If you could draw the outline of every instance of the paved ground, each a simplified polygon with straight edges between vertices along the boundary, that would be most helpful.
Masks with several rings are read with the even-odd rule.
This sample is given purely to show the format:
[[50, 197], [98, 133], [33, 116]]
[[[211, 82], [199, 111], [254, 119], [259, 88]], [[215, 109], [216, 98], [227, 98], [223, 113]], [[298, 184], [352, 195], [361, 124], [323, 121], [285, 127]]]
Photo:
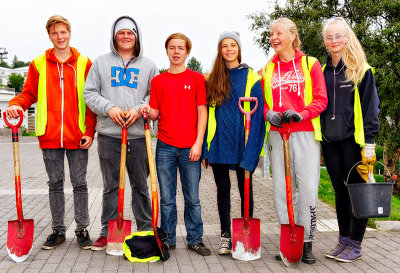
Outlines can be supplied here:
[[[278, 252], [280, 228], [277, 222], [272, 196], [272, 180], [262, 178], [260, 169], [256, 170], [254, 177], [255, 218], [261, 219], [262, 237], [261, 235], [262, 251], [261, 259], [250, 262], [237, 261], [228, 256], [217, 256], [219, 237], [219, 221], [216, 206], [216, 189], [211, 171], [203, 169], [200, 190], [204, 228], [204, 243], [212, 248], [212, 256], [202, 257], [187, 250], [185, 240], [185, 231], [183, 219], [183, 199], [180, 190], [177, 197], [178, 206], [177, 249], [171, 251], [171, 257], [168, 261], [149, 264], [131, 263], [121, 257], [106, 255], [105, 251], [99, 252], [80, 250], [74, 237], [74, 231], [72, 189], [67, 169], [65, 186], [66, 208], [67, 242], [54, 250], [41, 250], [41, 246], [51, 232], [51, 219], [48, 198], [47, 177], [36, 137], [20, 137], [21, 175], [24, 218], [35, 220], [33, 249], [27, 260], [17, 264], [8, 257], [6, 248], [7, 222], [16, 219], [11, 137], [0, 137], [0, 154], [1, 158], [0, 189], [0, 272], [167, 272], [290, 272], [294, 271], [307, 272], [400, 272], [400, 233], [379, 231], [371, 229], [367, 231], [363, 245], [363, 258], [351, 264], [340, 263], [325, 258], [323, 253], [336, 245], [338, 234], [337, 224], [334, 210], [321, 202], [319, 204], [316, 240], [313, 245], [317, 261], [313, 266], [301, 263], [297, 269], [288, 269], [281, 262], [275, 261], [274, 256]], [[93, 239], [99, 235], [102, 191], [102, 180], [98, 162], [96, 141], [90, 152], [87, 180], [89, 187], [89, 201], [91, 224], [88, 228]], [[232, 217], [240, 217], [240, 201], [237, 186], [233, 183], [231, 194], [232, 198]], [[130, 204], [130, 198], [126, 198], [124, 217], [133, 220]], [[129, 186], [125, 196], [130, 197]]]

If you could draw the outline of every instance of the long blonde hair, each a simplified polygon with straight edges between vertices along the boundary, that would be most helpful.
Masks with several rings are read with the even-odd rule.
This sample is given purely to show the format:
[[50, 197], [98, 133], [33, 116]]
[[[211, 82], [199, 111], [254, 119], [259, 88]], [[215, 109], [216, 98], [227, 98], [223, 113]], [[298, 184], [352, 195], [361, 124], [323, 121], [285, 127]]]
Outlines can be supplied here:
[[270, 28], [275, 25], [278, 24], [279, 24], [283, 25], [288, 32], [296, 36], [292, 43], [292, 46], [294, 50], [299, 50], [300, 48], [301, 42], [299, 36], [298, 30], [296, 25], [293, 21], [288, 18], [284, 17], [281, 17], [271, 22]]
[[324, 37], [329, 26], [336, 24], [342, 26], [344, 31], [346, 35], [347, 41], [341, 53], [343, 61], [346, 67], [345, 75], [346, 81], [355, 83], [355, 85], [359, 83], [362, 79], [364, 70], [364, 65], [367, 61], [366, 55], [359, 41], [354, 32], [348, 23], [341, 17], [336, 17], [331, 19], [324, 25], [323, 32]]

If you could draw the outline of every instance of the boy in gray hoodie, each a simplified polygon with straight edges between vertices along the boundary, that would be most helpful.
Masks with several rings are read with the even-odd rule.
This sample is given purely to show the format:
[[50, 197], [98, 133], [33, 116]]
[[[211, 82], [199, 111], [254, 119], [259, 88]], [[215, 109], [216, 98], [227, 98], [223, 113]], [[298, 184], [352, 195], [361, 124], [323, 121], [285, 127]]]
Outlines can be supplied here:
[[113, 23], [111, 31], [111, 41], [110, 45], [111, 51], [97, 58], [93, 64], [87, 78], [84, 91], [84, 99], [88, 107], [97, 114], [98, 150], [103, 181], [103, 197], [101, 223], [102, 229], [99, 238], [92, 244], [92, 250], [104, 250], [107, 245], [108, 223], [109, 219], [117, 219], [117, 212], [121, 143], [122, 126], [128, 126], [128, 136], [126, 165], [132, 191], [132, 208], [136, 221], [138, 231], [151, 230], [151, 209], [147, 183], [149, 172], [143, 122], [138, 112], [140, 106], [148, 103], [149, 99], [151, 79], [158, 74], [158, 69], [151, 60], [143, 56], [142, 39], [141, 32], [135, 20], [128, 16], [122, 16]]

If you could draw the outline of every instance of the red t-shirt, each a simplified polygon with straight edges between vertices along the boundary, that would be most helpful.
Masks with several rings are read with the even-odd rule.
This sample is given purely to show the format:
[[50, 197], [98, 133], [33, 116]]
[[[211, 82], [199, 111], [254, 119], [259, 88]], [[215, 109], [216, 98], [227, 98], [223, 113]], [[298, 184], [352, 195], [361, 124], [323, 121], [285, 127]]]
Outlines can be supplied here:
[[206, 104], [206, 88], [204, 76], [197, 72], [191, 70], [187, 68], [184, 72], [176, 74], [172, 74], [167, 71], [153, 78], [151, 84], [151, 94], [149, 104], [151, 108], [159, 110], [158, 138], [162, 141], [170, 145], [180, 148], [188, 148], [192, 147], [196, 140], [197, 136], [197, 120], [198, 116], [197, 107]]

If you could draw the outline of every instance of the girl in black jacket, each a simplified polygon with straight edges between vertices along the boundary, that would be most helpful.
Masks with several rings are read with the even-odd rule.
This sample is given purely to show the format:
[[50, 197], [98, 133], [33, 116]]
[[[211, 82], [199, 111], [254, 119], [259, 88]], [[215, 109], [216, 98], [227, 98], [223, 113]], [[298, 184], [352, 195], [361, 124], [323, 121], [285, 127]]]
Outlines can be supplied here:
[[[337, 246], [325, 255], [329, 258], [344, 262], [351, 262], [361, 258], [361, 244], [367, 225], [367, 219], [358, 219], [354, 216], [349, 195], [345, 183], [350, 170], [363, 156], [365, 161], [372, 160], [375, 155], [375, 148], [374, 139], [379, 130], [378, 109], [379, 102], [375, 85], [373, 70], [367, 63], [365, 53], [353, 31], [343, 18], [334, 18], [327, 22], [323, 29], [324, 42], [329, 52], [326, 63], [323, 67], [328, 96], [328, 105], [326, 109], [321, 115], [321, 128], [323, 136], [322, 150], [327, 170], [331, 179], [335, 192], [336, 210], [339, 228], [339, 242]], [[357, 172], [351, 171], [348, 183], [365, 183]]]

